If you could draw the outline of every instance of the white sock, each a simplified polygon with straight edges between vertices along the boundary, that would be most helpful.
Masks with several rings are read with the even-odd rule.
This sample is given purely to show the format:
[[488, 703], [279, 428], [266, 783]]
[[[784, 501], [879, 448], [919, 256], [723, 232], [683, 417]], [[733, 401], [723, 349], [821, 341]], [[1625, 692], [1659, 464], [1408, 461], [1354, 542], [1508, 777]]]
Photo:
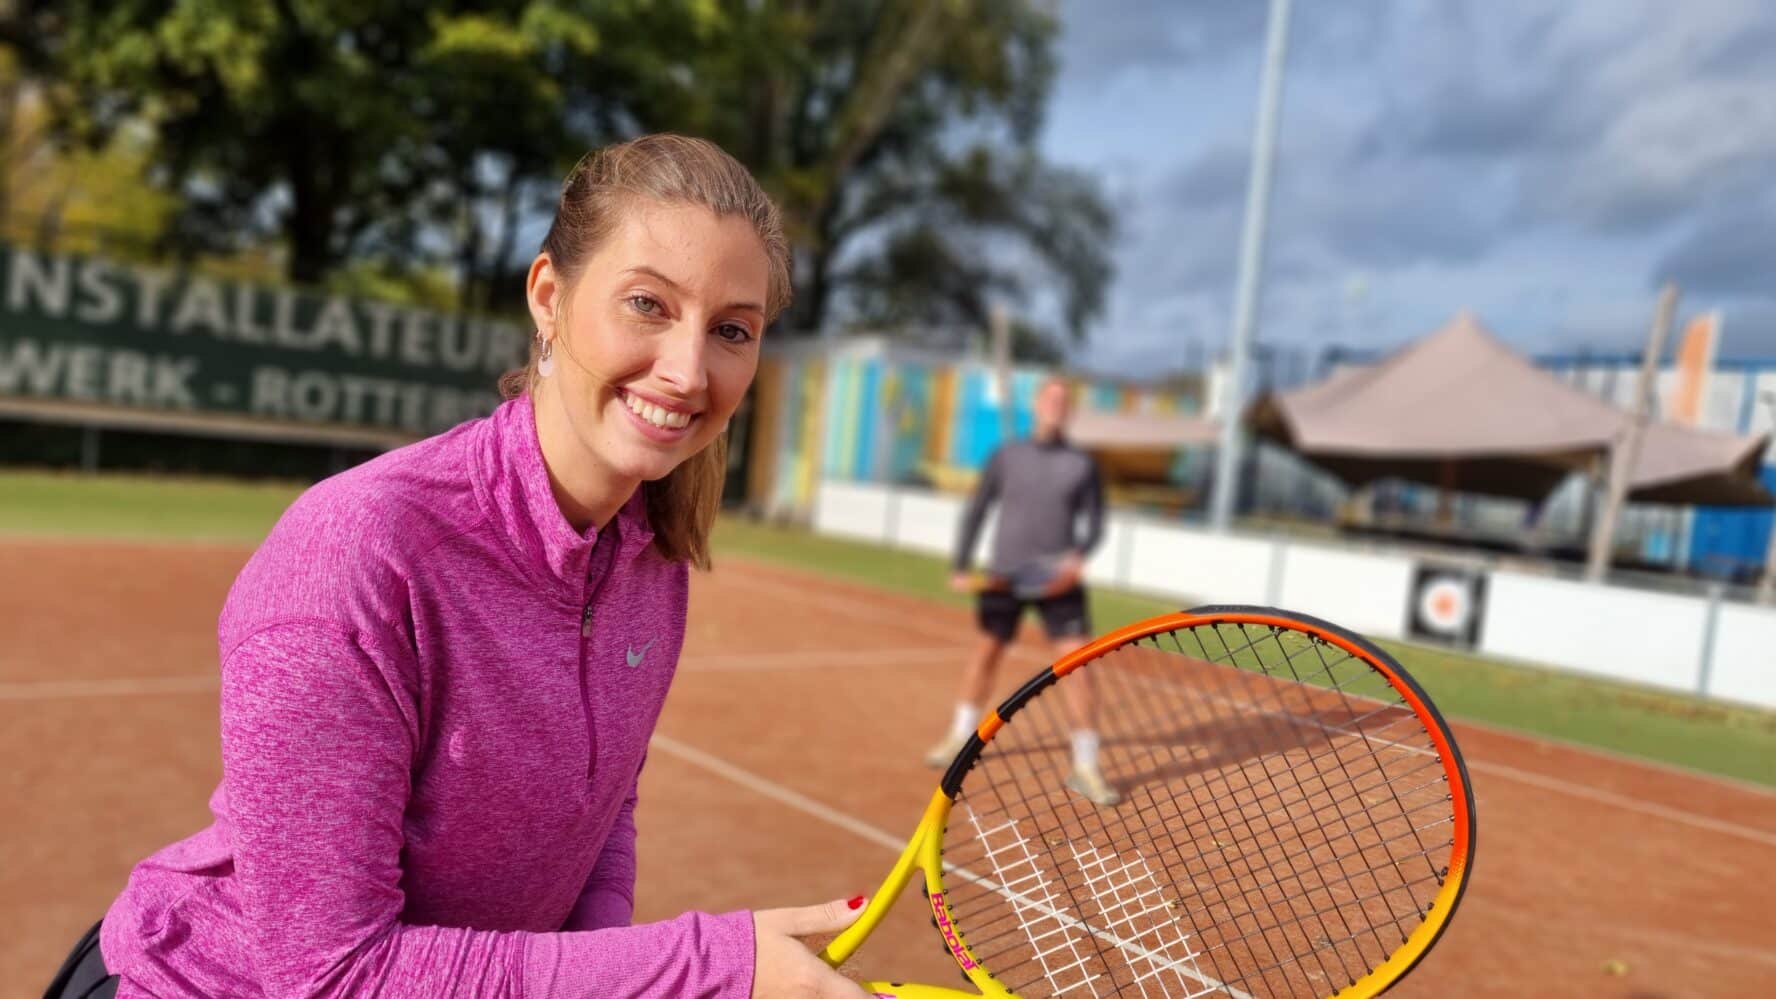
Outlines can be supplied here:
[[1073, 731], [1071, 738], [1073, 757], [1073, 765], [1075, 769], [1096, 769], [1099, 744], [1099, 737], [1095, 730], [1087, 729], [1078, 729]]
[[978, 727], [982, 716], [981, 709], [975, 705], [964, 702], [959, 702], [956, 707], [952, 725], [951, 734], [953, 738], [964, 738], [975, 731]]

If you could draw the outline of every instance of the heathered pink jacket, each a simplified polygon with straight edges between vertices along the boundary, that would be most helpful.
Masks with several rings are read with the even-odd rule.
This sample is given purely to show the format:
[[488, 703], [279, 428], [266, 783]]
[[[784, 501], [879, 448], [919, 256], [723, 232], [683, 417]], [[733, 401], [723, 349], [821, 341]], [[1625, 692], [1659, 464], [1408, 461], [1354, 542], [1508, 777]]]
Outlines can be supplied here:
[[748, 997], [754, 950], [750, 913], [690, 914], [665, 922], [630, 927], [635, 869], [634, 786], [682, 645], [689, 572], [654, 550], [640, 490], [605, 529], [576, 535], [553, 500], [528, 399], [516, 399], [496, 412], [317, 484], [292, 505], [237, 578], [219, 620], [223, 778], [211, 801], [213, 825], [141, 862], [105, 919], [101, 943], [108, 968], [124, 977], [119, 996]]

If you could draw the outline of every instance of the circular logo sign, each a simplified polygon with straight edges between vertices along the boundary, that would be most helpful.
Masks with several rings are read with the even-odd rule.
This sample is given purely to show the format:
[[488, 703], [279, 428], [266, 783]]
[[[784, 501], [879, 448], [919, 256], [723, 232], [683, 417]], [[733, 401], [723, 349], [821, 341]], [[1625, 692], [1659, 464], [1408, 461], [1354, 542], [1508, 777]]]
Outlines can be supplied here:
[[1471, 612], [1469, 589], [1465, 582], [1444, 576], [1432, 580], [1420, 591], [1418, 611], [1420, 620], [1425, 627], [1448, 635], [1459, 635], [1465, 628]]

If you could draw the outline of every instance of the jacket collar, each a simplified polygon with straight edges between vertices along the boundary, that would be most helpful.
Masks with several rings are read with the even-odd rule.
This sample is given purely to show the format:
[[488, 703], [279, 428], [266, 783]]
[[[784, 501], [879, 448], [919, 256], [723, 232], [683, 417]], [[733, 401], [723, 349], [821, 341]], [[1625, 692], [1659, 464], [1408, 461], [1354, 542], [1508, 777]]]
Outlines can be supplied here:
[[579, 601], [584, 595], [592, 562], [591, 555], [600, 535], [615, 530], [620, 544], [618, 564], [626, 562], [654, 539], [646, 509], [645, 484], [638, 488], [603, 529], [589, 528], [583, 533], [573, 530], [554, 497], [540, 446], [531, 399], [525, 394], [501, 404], [482, 425], [478, 449], [475, 487], [486, 515], [506, 540], [517, 561], [528, 572], [569, 600]]

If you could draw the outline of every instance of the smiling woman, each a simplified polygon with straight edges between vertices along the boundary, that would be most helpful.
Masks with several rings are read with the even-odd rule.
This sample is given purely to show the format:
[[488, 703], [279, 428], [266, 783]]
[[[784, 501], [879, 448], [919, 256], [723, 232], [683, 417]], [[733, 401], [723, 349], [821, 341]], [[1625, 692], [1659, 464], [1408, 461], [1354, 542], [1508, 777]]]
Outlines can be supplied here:
[[320, 482], [293, 503], [237, 578], [220, 617], [222, 785], [213, 799], [214, 824], [138, 864], [98, 931], [80, 942], [49, 996], [365, 995], [490, 996], [859, 996], [863, 993], [816, 958], [795, 935], [836, 932], [853, 922], [862, 902], [717, 915], [698, 913], [632, 927], [638, 774], [683, 644], [690, 565], [705, 565], [725, 467], [724, 431], [756, 372], [760, 336], [788, 299], [788, 258], [777, 210], [740, 164], [706, 141], [655, 135], [591, 154], [565, 183], [556, 219], [529, 273], [528, 304], [537, 328], [527, 367], [502, 380], [506, 401], [493, 413]]
[[760, 337], [790, 298], [789, 253], [777, 210], [742, 166], [710, 143], [674, 136], [658, 136], [594, 153], [578, 164], [565, 185], [556, 218], [529, 273], [528, 300], [537, 331], [529, 367], [502, 385], [508, 394], [531, 393], [544, 452], [564, 459], [550, 464], [577, 475], [578, 481], [555, 480], [558, 498], [576, 525], [609, 512], [642, 481], [665, 480], [646, 493], [661, 550], [706, 567], [710, 531], [726, 463], [725, 429], [757, 369]]

